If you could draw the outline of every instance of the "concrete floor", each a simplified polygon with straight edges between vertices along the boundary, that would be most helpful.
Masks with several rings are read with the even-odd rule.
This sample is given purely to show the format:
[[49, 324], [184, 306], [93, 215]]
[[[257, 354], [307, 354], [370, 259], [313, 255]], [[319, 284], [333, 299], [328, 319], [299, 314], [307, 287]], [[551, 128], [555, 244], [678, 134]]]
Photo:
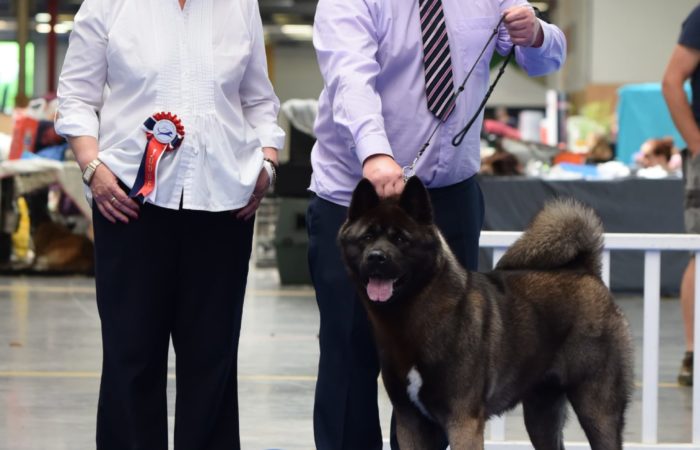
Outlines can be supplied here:
[[[0, 277], [0, 450], [80, 450], [94, 448], [95, 415], [101, 357], [99, 322], [95, 305], [93, 279], [78, 277]], [[318, 352], [317, 334], [318, 314], [312, 291], [309, 287], [280, 287], [276, 271], [271, 269], [253, 269], [245, 309], [239, 361], [239, 382], [242, 444], [244, 449], [257, 450], [267, 449], [308, 450], [313, 449], [312, 407]], [[691, 389], [678, 387], [675, 379], [683, 348], [678, 299], [663, 299], [661, 306], [661, 322], [659, 439], [663, 442], [690, 442]], [[637, 389], [628, 416], [626, 439], [630, 442], [640, 442], [640, 397], [642, 300], [637, 296], [619, 296], [618, 300], [626, 312], [633, 327], [637, 349]], [[507, 419], [507, 435], [508, 439], [527, 440], [520, 412], [516, 410]], [[584, 441], [584, 436], [575, 420], [570, 420], [565, 437], [571, 441]], [[389, 402], [382, 390], [379, 403], [385, 431], [390, 412]], [[172, 427], [172, 403], [175, 391], [171, 388], [169, 394]], [[171, 378], [175, 364], [171, 361]]]

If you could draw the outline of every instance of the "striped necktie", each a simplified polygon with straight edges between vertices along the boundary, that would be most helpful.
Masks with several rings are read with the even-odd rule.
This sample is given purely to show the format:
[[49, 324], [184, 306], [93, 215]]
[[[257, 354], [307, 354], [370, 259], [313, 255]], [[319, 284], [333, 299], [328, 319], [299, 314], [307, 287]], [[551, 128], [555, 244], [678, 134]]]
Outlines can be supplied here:
[[444, 122], [455, 107], [451, 102], [454, 90], [454, 86], [449, 44], [442, 4], [442, 0], [419, 0], [421, 28], [422, 34], [427, 101], [429, 110], [438, 118]]

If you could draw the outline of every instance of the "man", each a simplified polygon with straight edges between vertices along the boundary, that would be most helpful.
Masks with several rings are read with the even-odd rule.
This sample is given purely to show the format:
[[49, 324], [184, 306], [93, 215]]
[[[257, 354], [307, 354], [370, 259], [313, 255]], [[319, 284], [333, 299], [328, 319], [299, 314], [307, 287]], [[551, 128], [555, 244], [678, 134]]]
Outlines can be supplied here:
[[[683, 24], [679, 40], [673, 51], [663, 78], [663, 93], [676, 126], [688, 146], [684, 153], [684, 173], [686, 181], [685, 196], [685, 224], [687, 233], [700, 233], [700, 160], [698, 156], [700, 152], [700, 105], [700, 5], [690, 13]], [[685, 330], [686, 350], [678, 377], [679, 385], [692, 386], [693, 377], [694, 323], [694, 290], [695, 258], [691, 257], [682, 278], [680, 297]], [[686, 80], [690, 80], [692, 93], [692, 104], [689, 102], [683, 86]]]
[[[437, 223], [461, 263], [471, 271], [477, 268], [479, 234], [483, 218], [483, 197], [474, 176], [479, 170], [481, 116], [457, 148], [450, 142], [477, 109], [488, 87], [489, 63], [495, 49], [504, 55], [516, 44], [516, 60], [530, 75], [539, 76], [556, 70], [564, 63], [566, 47], [562, 31], [536, 18], [533, 8], [523, 0], [319, 0], [314, 25], [314, 43], [325, 85], [319, 101], [319, 113], [314, 130], [318, 139], [312, 153], [313, 174], [310, 188], [315, 194], [308, 209], [309, 263], [320, 312], [320, 359], [314, 411], [315, 442], [318, 450], [370, 450], [383, 448], [377, 404], [377, 379], [379, 372], [376, 350], [366, 315], [343, 266], [335, 239], [345, 217], [353, 189], [362, 177], [368, 178], [382, 197], [398, 194], [404, 189], [403, 167], [411, 164], [437, 124], [442, 124], [415, 166], [415, 172], [430, 190]], [[452, 104], [452, 94], [475, 62], [477, 65], [464, 91]], [[504, 20], [481, 60], [479, 55], [502, 16]]]

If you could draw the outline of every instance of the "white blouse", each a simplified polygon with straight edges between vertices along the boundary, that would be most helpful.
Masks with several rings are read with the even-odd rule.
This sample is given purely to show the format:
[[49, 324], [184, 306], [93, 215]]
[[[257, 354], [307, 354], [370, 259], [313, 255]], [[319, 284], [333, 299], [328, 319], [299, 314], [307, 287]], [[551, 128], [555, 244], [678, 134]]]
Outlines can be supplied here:
[[157, 170], [157, 187], [145, 200], [162, 207], [178, 209], [181, 197], [185, 209], [222, 211], [240, 208], [247, 204], [262, 166], [263, 158], [261, 146], [279, 148], [284, 144], [284, 133], [276, 123], [279, 103], [268, 77], [261, 19], [256, 0], [188, 0], [183, 11], [176, 0], [84, 0], [76, 17], [58, 87], [59, 104], [55, 126], [58, 133], [64, 136], [93, 136], [99, 140], [99, 157], [118, 178], [131, 187], [135, 181], [146, 144], [146, 135], [142, 126], [148, 117], [159, 111], [172, 112], [180, 117], [185, 129], [184, 141], [178, 150], [163, 155]]

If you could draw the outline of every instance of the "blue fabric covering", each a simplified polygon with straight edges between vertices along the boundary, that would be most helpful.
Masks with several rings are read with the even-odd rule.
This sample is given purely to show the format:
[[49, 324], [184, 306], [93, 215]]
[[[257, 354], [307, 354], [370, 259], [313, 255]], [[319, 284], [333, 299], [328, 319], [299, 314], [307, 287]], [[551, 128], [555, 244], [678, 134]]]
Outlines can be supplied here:
[[25, 150], [21, 153], [20, 159], [34, 159], [39, 158], [41, 157], [29, 151]]
[[[681, 149], [685, 148], [685, 143], [672, 122], [671, 116], [663, 96], [660, 83], [646, 83], [622, 86], [618, 91], [618, 103], [617, 110], [619, 131], [618, 132], [616, 152], [616, 159], [626, 164], [633, 163], [634, 155], [640, 148], [643, 142], [651, 138], [660, 138], [666, 136], [672, 136], [677, 147]], [[690, 87], [687, 83], [685, 89], [690, 99]]]
[[43, 158], [60, 161], [63, 161], [65, 156], [65, 152], [68, 147], [68, 143], [60, 144], [59, 145], [51, 146], [43, 148], [35, 153], [24, 151], [21, 156], [21, 159]]
[[585, 178], [589, 179], [598, 178], [599, 174], [597, 167], [594, 165], [582, 164], [560, 163], [560, 168], [566, 171], [576, 173], [581, 175]]

